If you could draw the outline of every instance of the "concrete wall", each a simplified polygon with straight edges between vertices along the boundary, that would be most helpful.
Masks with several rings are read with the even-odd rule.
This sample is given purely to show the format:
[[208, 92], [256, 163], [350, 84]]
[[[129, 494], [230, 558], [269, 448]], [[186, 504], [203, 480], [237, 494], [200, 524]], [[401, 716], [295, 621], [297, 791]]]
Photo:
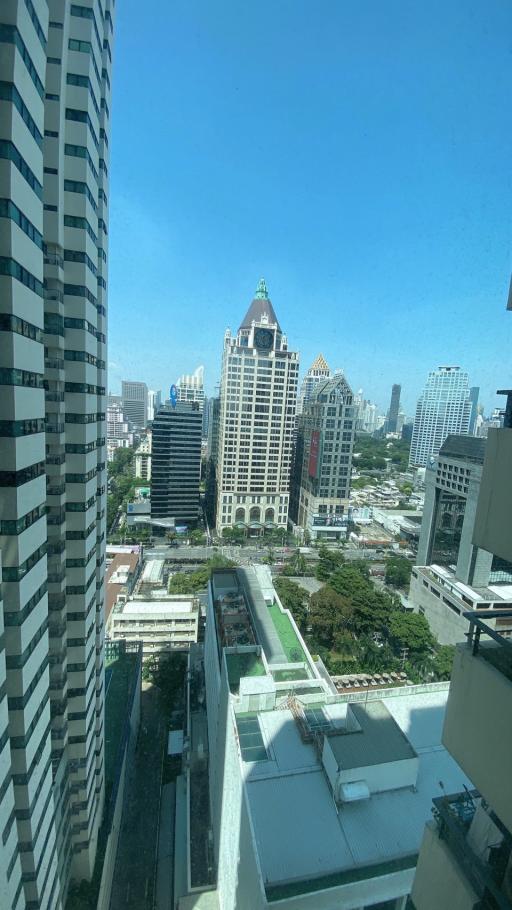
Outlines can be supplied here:
[[[428, 622], [432, 633], [438, 642], [443, 645], [453, 645], [465, 641], [465, 635], [469, 628], [469, 622], [462, 616], [463, 609], [468, 609], [467, 606], [460, 606], [460, 616], [443, 601], [443, 591], [439, 598], [431, 592], [429, 580], [425, 578], [419, 571], [417, 579], [412, 574], [409, 595], [409, 601], [413, 606], [415, 612], [423, 614]], [[428, 581], [429, 586], [425, 587], [423, 580]], [[455, 599], [450, 596], [451, 601]]]
[[472, 910], [480, 905], [479, 899], [457, 864], [445, 842], [438, 837], [436, 826], [430, 821], [426, 826], [413, 885], [412, 896], [416, 910]]
[[490, 429], [488, 434], [485, 459], [474, 531], [473, 542], [478, 546], [508, 561], [512, 561], [512, 429], [505, 428], [501, 429]]
[[[459, 645], [456, 650], [443, 731], [443, 743], [508, 829], [512, 832], [512, 788], [510, 784], [510, 773], [512, 750], [512, 727], [510, 720], [512, 701], [512, 681], [482, 657], [472, 655], [472, 650], [464, 645]], [[483, 643], [480, 648], [498, 648], [498, 645]]]

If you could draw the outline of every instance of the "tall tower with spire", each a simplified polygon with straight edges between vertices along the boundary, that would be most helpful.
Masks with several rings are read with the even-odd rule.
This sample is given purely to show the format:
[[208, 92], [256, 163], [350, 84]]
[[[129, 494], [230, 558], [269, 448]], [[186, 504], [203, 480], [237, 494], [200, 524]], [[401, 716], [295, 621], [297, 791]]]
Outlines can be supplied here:
[[229, 329], [225, 332], [220, 395], [219, 460], [217, 510], [217, 530], [221, 533], [226, 528], [235, 526], [244, 530], [248, 536], [259, 536], [266, 530], [288, 526], [289, 486], [299, 367], [299, 354], [289, 351], [286, 336], [282, 330], [269, 297], [265, 281], [260, 279], [253, 299], [235, 335]]

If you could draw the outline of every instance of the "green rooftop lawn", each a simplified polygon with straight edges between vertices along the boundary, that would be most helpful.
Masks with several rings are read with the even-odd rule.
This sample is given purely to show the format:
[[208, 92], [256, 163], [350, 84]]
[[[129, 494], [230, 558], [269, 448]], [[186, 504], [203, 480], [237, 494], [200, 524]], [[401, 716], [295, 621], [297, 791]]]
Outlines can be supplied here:
[[278, 605], [275, 603], [268, 608], [273, 622], [280, 639], [282, 646], [287, 658], [291, 662], [299, 662], [303, 661], [307, 663], [306, 657], [296, 634], [286, 613], [282, 613]]
[[120, 742], [127, 716], [129, 697], [134, 681], [134, 675], [136, 671], [137, 657], [135, 653], [127, 653], [109, 662], [107, 666], [112, 672], [106, 696], [105, 707], [105, 777], [107, 796], [113, 782], [115, 764]]
[[237, 653], [226, 654], [226, 658], [228, 674], [228, 678], [231, 691], [238, 690], [240, 678], [244, 677], [265, 675], [265, 669], [259, 656], [255, 652]]

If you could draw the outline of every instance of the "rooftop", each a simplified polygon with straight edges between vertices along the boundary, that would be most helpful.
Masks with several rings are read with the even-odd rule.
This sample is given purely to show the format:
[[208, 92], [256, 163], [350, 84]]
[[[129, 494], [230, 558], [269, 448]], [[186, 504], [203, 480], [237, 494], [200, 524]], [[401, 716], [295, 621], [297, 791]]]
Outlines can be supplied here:
[[106, 571], [106, 595], [105, 616], [106, 622], [109, 618], [110, 614], [119, 594], [124, 593], [136, 570], [139, 559], [139, 552], [135, 553], [117, 553], [108, 567]]
[[176, 601], [166, 600], [159, 601], [157, 600], [144, 601], [140, 600], [130, 600], [123, 604], [119, 605], [115, 612], [121, 612], [125, 615], [160, 615], [161, 617], [197, 612], [198, 608], [194, 598], [189, 598]]
[[329, 734], [329, 743], [340, 768], [356, 768], [416, 758], [416, 754], [405, 735], [383, 701], [371, 701], [364, 704], [354, 704], [349, 707], [360, 729], [349, 732]]
[[[443, 791], [453, 792], [470, 783], [441, 744], [441, 732], [448, 690], [446, 685], [433, 691], [422, 692], [427, 687], [412, 687], [402, 694], [394, 690], [378, 693], [383, 700], [349, 705], [368, 736], [369, 750], [365, 755], [364, 733], [329, 738], [350, 741], [351, 762], [359, 764], [418, 757], [419, 769], [416, 788], [404, 787], [371, 794], [370, 798], [337, 806], [314, 744], [303, 741], [291, 711], [285, 710], [260, 712], [252, 716], [251, 738], [260, 735], [263, 746], [250, 745], [259, 752], [260, 760], [241, 760], [241, 772], [244, 778], [263, 878], [269, 900], [369, 877], [399, 868], [413, 868], [426, 824], [431, 815], [431, 798]], [[312, 710], [333, 727], [343, 729], [349, 702], [331, 704], [320, 704]]]
[[252, 301], [241, 323], [239, 328], [251, 328], [252, 322], [268, 322], [269, 325], [276, 325], [279, 331], [281, 331], [278, 320], [272, 305], [268, 297], [268, 293], [264, 279], [260, 279], [254, 298]]

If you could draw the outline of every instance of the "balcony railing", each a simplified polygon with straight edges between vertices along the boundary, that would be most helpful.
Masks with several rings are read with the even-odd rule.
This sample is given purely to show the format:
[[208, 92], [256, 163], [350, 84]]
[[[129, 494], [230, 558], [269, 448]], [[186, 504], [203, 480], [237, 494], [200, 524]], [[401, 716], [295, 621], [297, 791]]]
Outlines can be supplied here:
[[[489, 619], [512, 619], [512, 610], [489, 610], [483, 615], [475, 615], [475, 611], [467, 611], [463, 614], [469, 622], [468, 645], [472, 650], [473, 655], [477, 655], [491, 664], [512, 682], [512, 640], [503, 636], [499, 631], [488, 626]], [[492, 646], [489, 642], [482, 646], [481, 635], [489, 637], [497, 646]]]
[[467, 836], [481, 795], [475, 790], [466, 790], [460, 793], [433, 799], [433, 813], [439, 836], [445, 843], [477, 895], [482, 899], [480, 907], [498, 910], [512, 910], [512, 905], [503, 892], [502, 886], [511, 851], [511, 840], [509, 832], [503, 828], [493, 813], [492, 820], [503, 831], [503, 840], [499, 846], [490, 848], [488, 860], [484, 860], [474, 852], [468, 841]]

